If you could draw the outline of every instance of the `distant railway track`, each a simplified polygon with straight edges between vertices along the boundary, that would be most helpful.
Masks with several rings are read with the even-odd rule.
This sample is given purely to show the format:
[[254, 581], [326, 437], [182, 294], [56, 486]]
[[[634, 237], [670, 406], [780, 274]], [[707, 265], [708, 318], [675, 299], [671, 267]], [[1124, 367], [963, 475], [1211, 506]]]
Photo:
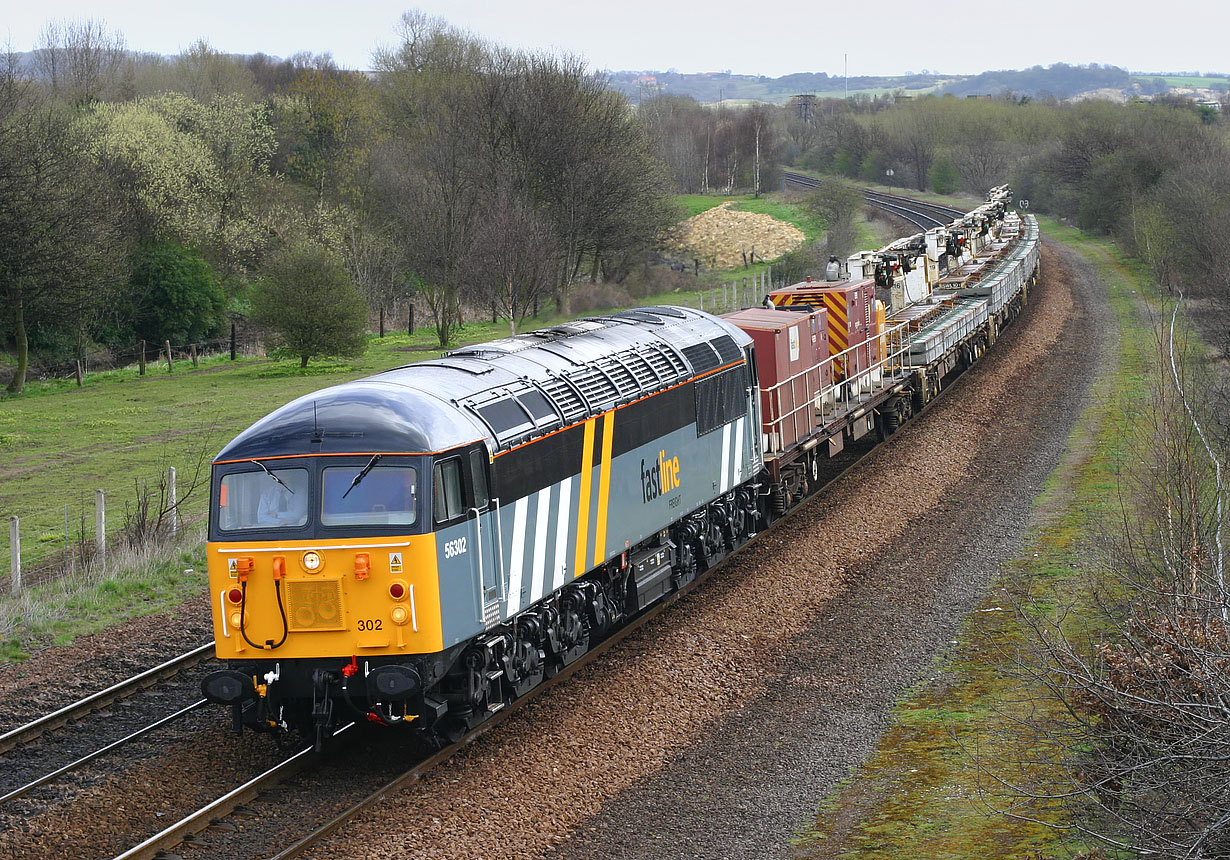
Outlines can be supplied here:
[[90, 713], [101, 710], [118, 701], [177, 675], [201, 662], [216, 646], [211, 642], [184, 653], [163, 663], [79, 700], [0, 735], [0, 754], [33, 740], [46, 733], [59, 728]]
[[[868, 191], [864, 191], [864, 198], [868, 204], [898, 216], [924, 231], [934, 227], [947, 225], [966, 214], [963, 210], [938, 204], [915, 200], [908, 197], [877, 192]], [[785, 171], [783, 175], [783, 185], [807, 189], [816, 187], [818, 180], [800, 173]]]

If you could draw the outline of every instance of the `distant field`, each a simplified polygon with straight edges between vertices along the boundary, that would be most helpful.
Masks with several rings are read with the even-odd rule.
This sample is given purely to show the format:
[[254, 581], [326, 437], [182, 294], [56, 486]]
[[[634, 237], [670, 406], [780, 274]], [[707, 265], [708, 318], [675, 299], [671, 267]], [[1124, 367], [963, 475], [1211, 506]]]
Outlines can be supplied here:
[[1222, 76], [1162, 76], [1142, 74], [1134, 74], [1131, 79], [1135, 82], [1151, 82], [1160, 77], [1169, 87], [1211, 88], [1218, 85], [1230, 85], [1230, 78]]

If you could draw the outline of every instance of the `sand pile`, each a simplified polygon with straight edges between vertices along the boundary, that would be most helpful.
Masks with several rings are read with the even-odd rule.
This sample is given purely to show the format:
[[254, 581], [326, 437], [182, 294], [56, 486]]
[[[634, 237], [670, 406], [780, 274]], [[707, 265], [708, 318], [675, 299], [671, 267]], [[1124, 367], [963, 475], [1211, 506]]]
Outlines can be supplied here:
[[743, 254], [747, 253], [750, 260], [753, 249], [757, 260], [772, 260], [801, 245], [805, 239], [803, 232], [793, 225], [763, 214], [734, 210], [730, 200], [683, 221], [669, 229], [664, 237], [664, 244], [672, 252], [689, 261], [694, 258], [700, 259], [702, 264], [717, 269], [743, 266]]

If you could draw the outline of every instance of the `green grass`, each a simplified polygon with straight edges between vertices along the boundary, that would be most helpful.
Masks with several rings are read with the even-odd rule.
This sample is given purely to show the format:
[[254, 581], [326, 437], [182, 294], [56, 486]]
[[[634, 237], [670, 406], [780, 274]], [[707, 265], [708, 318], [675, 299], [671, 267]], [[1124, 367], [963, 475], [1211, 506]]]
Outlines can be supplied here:
[[709, 194], [674, 195], [673, 200], [680, 208], [684, 218], [692, 217], [729, 201], [733, 202], [732, 209], [767, 215], [781, 221], [792, 224], [803, 231], [808, 241], [812, 241], [820, 237], [824, 230], [824, 223], [804, 207], [783, 201], [775, 194], [763, 195], [758, 198], [751, 194], [733, 195]]
[[[799, 854], [872, 860], [919, 856], [935, 858], [1066, 856], [1090, 846], [1065, 842], [1053, 827], [1002, 814], [1004, 810], [1052, 824], [1061, 824], [1063, 811], [1056, 803], [1027, 802], [1002, 788], [997, 779], [1044, 790], [1050, 783], [1055, 753], [1031, 744], [1031, 737], [1016, 730], [1020, 719], [1064, 720], [1058, 705], [1020, 673], [1014, 658], [1019, 649], [1028, 648], [1032, 633], [1004, 590], [1020, 603], [1026, 615], [1053, 618], [1060, 607], [1085, 605], [1085, 579], [1081, 574], [1090, 534], [1118, 512], [1118, 469], [1127, 449], [1127, 424], [1148, 395], [1148, 379], [1154, 352], [1153, 331], [1140, 314], [1139, 298], [1156, 295], [1143, 272], [1106, 241], [1093, 238], [1043, 218], [1043, 234], [1068, 244], [1092, 263], [1105, 283], [1119, 331], [1117, 364], [1097, 380], [1092, 401], [1071, 432], [1066, 461], [1053, 472], [1036, 503], [1038, 515], [1019, 556], [1001, 570], [979, 611], [969, 615], [951, 652], [930, 673], [936, 680], [922, 682], [898, 703], [894, 721], [868, 762], [825, 801], [817, 821], [797, 839]], [[1077, 612], [1067, 624], [1089, 625], [1092, 612]]]

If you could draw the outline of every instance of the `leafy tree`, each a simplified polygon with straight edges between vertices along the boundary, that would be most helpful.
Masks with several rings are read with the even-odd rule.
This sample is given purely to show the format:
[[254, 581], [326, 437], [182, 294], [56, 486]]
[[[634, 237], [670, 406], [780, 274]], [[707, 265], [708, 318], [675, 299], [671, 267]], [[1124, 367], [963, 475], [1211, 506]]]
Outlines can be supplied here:
[[129, 103], [97, 105], [81, 122], [90, 140], [88, 151], [105, 174], [127, 192], [124, 211], [137, 235], [144, 240], [171, 238], [199, 248], [224, 276], [240, 273], [255, 266], [268, 232], [259, 215], [260, 192], [266, 177], [275, 141], [267, 110], [232, 95], [216, 97], [204, 104], [179, 94], [166, 94]]
[[144, 243], [138, 250], [130, 281], [132, 297], [136, 299], [135, 318], [136, 333], [145, 340], [157, 343], [167, 339], [176, 344], [199, 341], [217, 332], [225, 302], [223, 292], [211, 268], [201, 257], [186, 247], [173, 242]]
[[302, 70], [286, 89], [286, 97], [278, 101], [282, 132], [286, 135], [284, 165], [287, 173], [312, 187], [321, 201], [328, 197], [360, 205], [370, 181], [370, 151], [380, 138], [378, 107], [374, 85], [361, 74], [324, 68], [310, 68]]
[[83, 153], [84, 142], [68, 116], [40, 102], [32, 89], [18, 80], [12, 58], [0, 67], [0, 305], [8, 317], [18, 364], [6, 390], [19, 394], [24, 386], [29, 360], [29, 328], [36, 326], [53, 326], [81, 331], [108, 299], [113, 285], [124, 277], [127, 242], [113, 215], [115, 205], [109, 184], [102, 182]]
[[300, 367], [306, 367], [310, 358], [321, 356], [358, 356], [365, 351], [367, 344], [367, 305], [361, 292], [356, 288], [339, 256], [319, 245], [307, 244], [285, 250], [272, 261], [256, 287], [253, 305], [253, 321], [274, 331], [274, 352], [300, 358]]

